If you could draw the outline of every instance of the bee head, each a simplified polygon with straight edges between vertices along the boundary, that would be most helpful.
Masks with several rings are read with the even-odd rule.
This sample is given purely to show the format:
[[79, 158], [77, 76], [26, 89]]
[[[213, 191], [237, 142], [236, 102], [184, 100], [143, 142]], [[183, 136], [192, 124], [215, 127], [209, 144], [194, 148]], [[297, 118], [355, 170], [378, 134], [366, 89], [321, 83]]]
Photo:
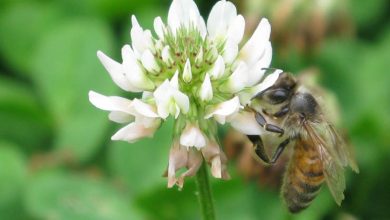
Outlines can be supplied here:
[[275, 84], [266, 90], [261, 92], [254, 97], [254, 99], [260, 99], [265, 102], [269, 104], [274, 105], [280, 104], [290, 99], [295, 92], [296, 86], [297, 83], [295, 79], [290, 73], [284, 72], [282, 73], [281, 73]]

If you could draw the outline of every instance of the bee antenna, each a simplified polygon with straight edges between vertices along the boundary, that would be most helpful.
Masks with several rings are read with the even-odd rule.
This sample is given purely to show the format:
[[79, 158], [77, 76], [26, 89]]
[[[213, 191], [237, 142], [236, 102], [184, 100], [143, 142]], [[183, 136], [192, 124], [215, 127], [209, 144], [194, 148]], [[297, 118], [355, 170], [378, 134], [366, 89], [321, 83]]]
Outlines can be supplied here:
[[269, 70], [276, 71], [278, 69], [274, 68], [267, 68], [263, 67], [265, 68], [261, 68], [261, 70]]

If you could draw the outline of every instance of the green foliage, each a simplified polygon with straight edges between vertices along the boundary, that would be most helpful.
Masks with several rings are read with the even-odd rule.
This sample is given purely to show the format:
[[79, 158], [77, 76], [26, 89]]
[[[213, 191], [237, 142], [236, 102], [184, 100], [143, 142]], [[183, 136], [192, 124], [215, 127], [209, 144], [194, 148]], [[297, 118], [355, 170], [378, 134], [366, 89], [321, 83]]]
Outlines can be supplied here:
[[130, 192], [137, 195], [145, 191], [153, 189], [153, 187], [164, 186], [166, 185], [166, 179], [162, 177], [167, 165], [169, 150], [171, 144], [173, 123], [172, 121], [168, 121], [156, 132], [153, 138], [141, 140], [135, 143], [131, 144], [124, 142], [113, 142], [108, 146], [108, 165], [113, 174], [121, 180], [128, 188]]
[[22, 2], [8, 5], [8, 6], [1, 9], [0, 18], [0, 29], [2, 30], [0, 33], [0, 50], [2, 57], [10, 64], [9, 68], [21, 74], [31, 74], [31, 67], [35, 50], [37, 49], [38, 43], [47, 32], [56, 27], [58, 21], [65, 16], [63, 12], [59, 8], [52, 4], [45, 4], [32, 1]]
[[368, 28], [372, 30], [373, 23], [380, 22], [380, 20], [384, 17], [386, 13], [388, 13], [386, 6], [388, 6], [388, 1], [384, 0], [376, 0], [368, 1], [362, 0], [358, 0], [353, 2], [350, 5], [353, 18], [358, 25], [363, 28]]
[[26, 168], [26, 164], [25, 159], [21, 152], [13, 145], [2, 142], [0, 144], [0, 161], [2, 161], [2, 167], [0, 171], [0, 205], [1, 207], [15, 202], [21, 195], [23, 187], [25, 183], [27, 175]]
[[21, 152], [15, 145], [5, 142], [0, 142], [0, 160], [2, 165], [0, 171], [0, 219], [22, 219], [26, 217], [23, 209], [21, 209], [20, 205], [23, 195], [23, 190], [26, 184], [27, 176], [26, 163], [24, 155]]
[[31, 93], [31, 87], [24, 83], [20, 83], [9, 78], [8, 77], [0, 76], [0, 120], [2, 124], [0, 127], [0, 140], [7, 140], [24, 147], [20, 149], [30, 153], [38, 148], [42, 148], [47, 142], [46, 140], [50, 137], [51, 133], [50, 127], [51, 121], [50, 117], [47, 116], [48, 113], [41, 104], [40, 106], [38, 99]]
[[[0, 219], [199, 219], [201, 215], [197, 200], [197, 193], [193, 178], [189, 178], [181, 191], [166, 188], [166, 179], [162, 176], [167, 166], [173, 121], [168, 120], [153, 137], [131, 144], [124, 142], [111, 142], [110, 136], [119, 128], [107, 119], [107, 114], [93, 107], [88, 100], [88, 91], [93, 90], [108, 95], [120, 95], [120, 91], [114, 84], [96, 56], [96, 51], [101, 50], [120, 61], [120, 46], [129, 42], [130, 15], [135, 14], [143, 27], [152, 28], [154, 17], [159, 15], [165, 20], [170, 1], [146, 0], [142, 1], [120, 0], [61, 0], [47, 1], [5, 0], [0, 3], [0, 194]], [[260, 187], [252, 181], [244, 181], [235, 169], [236, 161], [229, 162], [232, 180], [224, 181], [212, 179], [212, 186], [218, 219], [345, 219], [351, 216], [360, 219], [388, 219], [390, 173], [387, 168], [390, 152], [390, 139], [388, 133], [390, 129], [390, 89], [389, 85], [390, 35], [389, 3], [385, 0], [365, 1], [351, 1], [346, 11], [351, 14], [357, 34], [347, 37], [334, 34], [327, 34], [318, 51], [307, 54], [287, 48], [289, 56], [278, 54], [275, 49], [273, 66], [296, 72], [310, 66], [316, 66], [321, 72], [321, 83], [338, 97], [342, 111], [342, 125], [348, 130], [350, 142], [354, 146], [361, 173], [357, 175], [346, 169], [347, 185], [346, 198], [341, 207], [337, 207], [325, 186], [309, 209], [297, 215], [292, 215], [287, 212], [277, 189]], [[197, 1], [204, 15], [210, 11], [211, 1]]]
[[69, 20], [63, 23], [43, 37], [35, 54], [34, 59], [33, 78], [45, 102], [49, 107], [52, 114], [55, 119], [56, 132], [57, 134], [54, 145], [57, 150], [65, 151], [74, 156], [76, 160], [84, 161], [90, 159], [93, 154], [99, 146], [102, 137], [107, 128], [108, 122], [105, 115], [93, 109], [88, 101], [88, 91], [92, 89], [108, 92], [116, 91], [114, 85], [99, 63], [95, 56], [96, 48], [100, 48], [105, 51], [110, 51], [113, 46], [113, 41], [112, 36], [106, 24], [96, 20], [86, 19]]
[[35, 217], [41, 219], [120, 219], [138, 219], [136, 211], [132, 210], [127, 201], [126, 194], [121, 193], [107, 183], [89, 178], [76, 175], [69, 174], [62, 171], [53, 171], [36, 175], [31, 181], [26, 193], [26, 204], [29, 212]]

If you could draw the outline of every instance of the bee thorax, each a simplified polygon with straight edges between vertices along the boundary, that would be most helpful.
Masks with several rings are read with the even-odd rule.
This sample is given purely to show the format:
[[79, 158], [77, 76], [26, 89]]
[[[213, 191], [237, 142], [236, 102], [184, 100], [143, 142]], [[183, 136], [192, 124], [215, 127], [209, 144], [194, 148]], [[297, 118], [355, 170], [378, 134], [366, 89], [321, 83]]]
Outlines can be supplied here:
[[302, 119], [307, 119], [307, 117], [312, 117], [316, 115], [318, 110], [318, 105], [316, 101], [312, 95], [308, 93], [296, 93], [292, 98], [290, 104], [290, 110], [292, 114], [298, 114], [298, 116]]

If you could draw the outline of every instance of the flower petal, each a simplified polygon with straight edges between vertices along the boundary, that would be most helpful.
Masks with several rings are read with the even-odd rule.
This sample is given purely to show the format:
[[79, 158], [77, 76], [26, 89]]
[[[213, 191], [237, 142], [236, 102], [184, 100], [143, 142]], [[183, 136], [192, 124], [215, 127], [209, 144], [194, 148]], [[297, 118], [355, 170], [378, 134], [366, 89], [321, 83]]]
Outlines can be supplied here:
[[225, 38], [229, 24], [234, 20], [237, 15], [237, 12], [235, 7], [231, 2], [223, 1], [218, 1], [213, 7], [209, 15], [207, 22], [207, 29], [209, 34], [212, 39], [220, 37]]
[[228, 39], [225, 43], [223, 54], [223, 57], [226, 64], [231, 64], [236, 59], [238, 52], [238, 44], [234, 42], [233, 41], [233, 40]]
[[146, 70], [153, 73], [157, 73], [160, 72], [161, 69], [156, 60], [154, 56], [149, 49], [146, 49], [143, 53], [141, 57], [141, 61], [143, 66], [144, 66]]
[[225, 69], [225, 65], [223, 57], [219, 55], [212, 68], [209, 73], [210, 73], [211, 78], [215, 80], [216, 79], [218, 79], [224, 75]]
[[232, 22], [231, 21], [227, 32], [227, 39], [232, 41], [237, 44], [239, 44], [241, 41], [243, 37], [245, 28], [245, 20], [243, 16], [241, 15], [237, 15], [239, 16], [236, 16]]
[[201, 86], [199, 93], [199, 98], [203, 101], [208, 101], [212, 99], [213, 97], [213, 89], [211, 83], [209, 74], [206, 74], [205, 78]]
[[240, 104], [239, 99], [236, 95], [235, 97], [227, 101], [220, 103], [213, 107], [209, 110], [206, 111], [206, 114], [205, 119], [207, 119], [214, 116], [217, 121], [222, 124], [224, 124], [227, 117], [235, 113], [240, 109]]
[[195, 58], [195, 65], [198, 67], [200, 67], [201, 63], [202, 65], [203, 59], [203, 54], [204, 56], [203, 52], [203, 48], [202, 45], [199, 49], [199, 50]]
[[219, 55], [219, 53], [216, 47], [212, 45], [208, 48], [208, 50], [204, 57], [207, 62], [215, 62]]
[[194, 149], [188, 149], [188, 157], [187, 166], [186, 164], [187, 170], [183, 173], [181, 174], [177, 180], [177, 184], [179, 188], [183, 188], [184, 183], [184, 179], [187, 177], [195, 176], [195, 175], [199, 169], [202, 164], [203, 160], [201, 155], [199, 151]]
[[182, 112], [185, 114], [189, 111], [189, 99], [187, 95], [183, 93], [178, 90], [173, 94], [173, 98], [174, 97], [176, 103]]
[[161, 18], [162, 17], [156, 17], [154, 20], [154, 29], [156, 33], [159, 38], [160, 39], [164, 39], [165, 26]]
[[226, 156], [220, 148], [217, 142], [216, 141], [210, 140], [207, 145], [207, 146], [201, 149], [204, 158], [208, 164], [211, 164], [211, 174], [216, 178], [229, 179], [230, 177], [228, 173], [227, 172], [226, 166], [227, 160]]
[[117, 111], [113, 111], [109, 113], [109, 119], [117, 123], [127, 123], [131, 122], [135, 120], [135, 118], [134, 116], [123, 112]]
[[225, 83], [221, 85], [220, 90], [224, 92], [227, 92], [236, 93], [245, 88], [247, 84], [248, 78], [248, 68], [246, 64], [244, 62], [240, 61], [238, 65], [234, 71]]
[[[177, 111], [182, 111], [183, 113], [187, 113], [189, 109], [189, 99], [187, 95], [181, 92], [170, 83], [169, 80], [165, 80], [154, 92], [153, 95], [154, 95], [157, 107], [158, 114], [159, 114], [161, 118], [167, 118], [170, 113], [174, 114], [176, 118], [177, 117], [179, 112]], [[174, 76], [172, 80], [170, 81], [172, 82], [176, 81]]]
[[167, 174], [168, 178], [168, 188], [172, 187], [176, 184], [177, 180], [176, 175], [176, 171], [183, 167], [185, 167], [187, 163], [188, 159], [188, 152], [186, 148], [181, 146], [180, 145], [178, 141], [174, 141], [172, 146], [170, 150]]
[[153, 93], [148, 91], [144, 91], [142, 94], [142, 98], [140, 99], [145, 100], [153, 98]]
[[254, 33], [251, 37], [242, 48], [240, 52], [240, 59], [247, 63], [248, 66], [250, 66], [257, 62], [260, 58], [269, 40], [271, 29], [271, 27], [267, 19], [263, 18], [260, 22], [256, 29]]
[[139, 92], [143, 90], [141, 90], [133, 86], [129, 81], [125, 75], [124, 72], [122, 65], [117, 62], [113, 60], [102, 52], [98, 50], [97, 55], [98, 57], [101, 62], [110, 75], [113, 81], [122, 89], [126, 91], [135, 92]]
[[179, 84], [178, 79], [179, 72], [177, 69], [174, 75], [169, 82], [170, 86], [175, 89], [178, 89], [179, 85], [178, 82]]
[[258, 83], [261, 79], [266, 71], [264, 68], [268, 68], [271, 62], [272, 58], [272, 50], [271, 43], [269, 42], [267, 42], [264, 52], [262, 56], [258, 62], [252, 66], [248, 74], [248, 77], [247, 86], [252, 86]]
[[136, 112], [140, 115], [145, 116], [143, 117], [156, 118], [160, 116], [157, 113], [156, 106], [155, 106], [148, 104], [145, 103], [137, 99], [134, 99], [132, 103], [132, 106]]
[[123, 140], [132, 143], [142, 138], [147, 137], [151, 137], [153, 136], [155, 131], [158, 127], [159, 126], [155, 126], [147, 128], [145, 127], [141, 124], [133, 122], [117, 131], [111, 138], [113, 140]]
[[205, 33], [205, 27], [204, 22], [195, 3], [191, 0], [173, 0], [169, 9], [168, 16], [168, 24], [171, 29], [173, 32], [173, 34], [176, 34], [176, 30], [182, 25], [187, 28], [191, 25], [193, 25], [198, 28], [202, 35]]
[[239, 92], [239, 96], [241, 104], [245, 106], [246, 105], [250, 104], [252, 98], [270, 87], [276, 82], [279, 77], [280, 73], [284, 72], [281, 70], [275, 70], [274, 73], [270, 74], [264, 79], [262, 83], [259, 84], [252, 87], [247, 88]]
[[171, 89], [170, 90], [169, 80], [165, 80], [154, 92], [153, 95], [155, 99], [159, 116], [164, 119], [168, 117], [169, 115], [169, 105], [172, 98], [169, 93]]
[[164, 63], [168, 65], [168, 67], [171, 67], [174, 62], [170, 51], [170, 48], [167, 44], [163, 49], [161, 53], [162, 59]]
[[132, 114], [131, 108], [132, 102], [132, 101], [125, 98], [114, 96], [105, 96], [100, 94], [93, 91], [89, 91], [89, 101], [96, 107], [103, 110], [108, 111], [118, 111], [130, 114]]
[[139, 24], [135, 16], [133, 14], [131, 17], [132, 25], [132, 27], [130, 33], [131, 35], [132, 45], [135, 54], [138, 58], [143, 54], [144, 50], [153, 48], [152, 34], [151, 34], [150, 30], [146, 30], [144, 31], [142, 27]]
[[206, 144], [206, 137], [198, 127], [199, 126], [189, 123], [187, 123], [185, 128], [182, 133], [180, 137], [180, 144], [184, 146], [191, 147], [201, 148], [205, 146]]
[[183, 72], [183, 77], [182, 75], [184, 82], [189, 83], [192, 79], [192, 74], [190, 61], [191, 60], [187, 59], [185, 64]]
[[261, 83], [256, 86], [255, 86], [251, 89], [252, 95], [252, 97], [265, 90], [274, 85], [274, 84], [277, 80], [279, 77], [279, 76], [283, 71], [279, 69], [278, 69], [273, 72], [273, 73], [268, 75]]
[[123, 66], [126, 76], [129, 81], [133, 86], [142, 90], [151, 90], [155, 88], [153, 81], [152, 81], [148, 78], [143, 70], [140, 66], [134, 53], [134, 52], [129, 45], [126, 45], [122, 47]]
[[227, 120], [231, 125], [233, 128], [242, 133], [248, 135], [259, 135], [263, 133], [264, 131], [262, 127], [258, 124], [255, 118], [255, 116], [253, 112], [243, 111], [241, 111], [229, 117]]

